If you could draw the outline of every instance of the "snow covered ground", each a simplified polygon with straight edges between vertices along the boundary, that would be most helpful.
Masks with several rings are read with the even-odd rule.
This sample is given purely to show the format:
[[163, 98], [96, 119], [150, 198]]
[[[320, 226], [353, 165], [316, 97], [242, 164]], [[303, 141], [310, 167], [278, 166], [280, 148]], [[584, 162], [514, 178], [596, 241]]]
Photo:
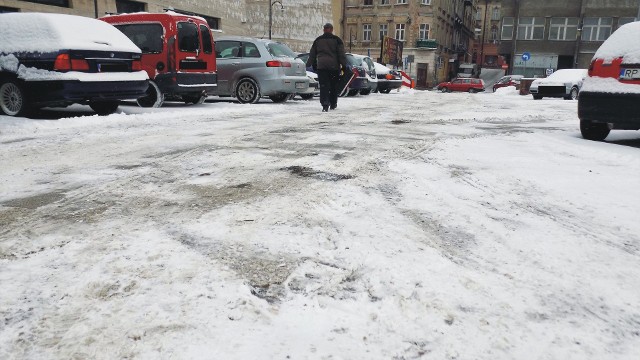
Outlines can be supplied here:
[[150, 110], [125, 105], [112, 116], [65, 117], [89, 108], [77, 107], [63, 113], [47, 112], [35, 120], [0, 117], [0, 359], [505, 359], [638, 359], [640, 346], [640, 132], [613, 131], [606, 142], [590, 142], [579, 137], [576, 102], [553, 99], [534, 101], [502, 89], [494, 94], [446, 94], [414, 91], [340, 99], [337, 111], [322, 114], [317, 100], [245, 105], [217, 101], [195, 106], [172, 105]]

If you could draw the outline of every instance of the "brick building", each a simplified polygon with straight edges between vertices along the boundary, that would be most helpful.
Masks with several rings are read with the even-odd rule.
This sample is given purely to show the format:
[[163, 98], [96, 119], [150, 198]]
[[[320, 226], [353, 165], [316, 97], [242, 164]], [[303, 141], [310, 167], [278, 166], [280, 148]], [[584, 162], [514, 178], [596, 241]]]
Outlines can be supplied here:
[[430, 87], [447, 78], [457, 71], [457, 66], [463, 62], [470, 62], [472, 57], [470, 50], [473, 43], [473, 16], [475, 12], [475, 0], [344, 0], [343, 5], [342, 27], [341, 36], [345, 41], [348, 51], [369, 56], [375, 59], [380, 58], [381, 42], [386, 35], [403, 42], [403, 55], [405, 62], [402, 66], [417, 82], [418, 87]]

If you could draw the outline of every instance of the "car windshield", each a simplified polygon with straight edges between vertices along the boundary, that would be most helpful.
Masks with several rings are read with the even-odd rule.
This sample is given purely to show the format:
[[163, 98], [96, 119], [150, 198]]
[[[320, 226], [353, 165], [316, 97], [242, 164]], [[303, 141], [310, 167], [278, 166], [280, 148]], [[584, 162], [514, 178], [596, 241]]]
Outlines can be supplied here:
[[463, 68], [461, 72], [465, 74], [472, 74], [473, 70], [472, 68]]
[[161, 53], [163, 49], [163, 27], [159, 24], [129, 24], [127, 25], [115, 25], [115, 27], [128, 37], [133, 43], [141, 49], [143, 53]]
[[347, 62], [349, 65], [356, 66], [362, 66], [362, 60], [355, 57], [353, 55], [347, 54], [346, 57]]
[[267, 48], [271, 55], [275, 57], [288, 57], [295, 58], [296, 56], [294, 52], [286, 45], [282, 43], [281, 43], [272, 42], [267, 44]]

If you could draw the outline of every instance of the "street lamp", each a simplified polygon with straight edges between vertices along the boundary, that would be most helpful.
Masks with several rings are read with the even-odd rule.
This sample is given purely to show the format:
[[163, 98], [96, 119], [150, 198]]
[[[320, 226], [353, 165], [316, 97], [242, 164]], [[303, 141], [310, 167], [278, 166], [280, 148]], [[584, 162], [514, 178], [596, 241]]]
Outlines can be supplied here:
[[273, 5], [278, 4], [281, 6], [281, 11], [284, 11], [284, 7], [280, 0], [275, 0], [271, 2], [270, 1], [269, 12], [269, 39], [273, 38], [272, 37], [272, 23], [273, 19], [272, 9]]

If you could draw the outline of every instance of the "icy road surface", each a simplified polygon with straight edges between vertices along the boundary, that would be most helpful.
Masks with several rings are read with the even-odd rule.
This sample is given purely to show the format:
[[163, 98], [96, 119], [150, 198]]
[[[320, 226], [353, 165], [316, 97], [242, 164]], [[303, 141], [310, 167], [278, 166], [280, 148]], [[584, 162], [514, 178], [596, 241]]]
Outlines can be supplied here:
[[448, 94], [408, 91], [341, 99], [335, 112], [321, 113], [318, 101], [247, 105], [217, 102], [194, 106], [172, 105], [153, 111], [124, 105], [119, 115], [50, 119], [16, 119], [0, 116], [0, 359], [351, 359], [639, 359], [640, 344], [640, 132], [614, 131], [606, 143], [586, 141], [579, 136], [576, 102], [557, 99], [537, 101], [503, 91], [496, 94]]

